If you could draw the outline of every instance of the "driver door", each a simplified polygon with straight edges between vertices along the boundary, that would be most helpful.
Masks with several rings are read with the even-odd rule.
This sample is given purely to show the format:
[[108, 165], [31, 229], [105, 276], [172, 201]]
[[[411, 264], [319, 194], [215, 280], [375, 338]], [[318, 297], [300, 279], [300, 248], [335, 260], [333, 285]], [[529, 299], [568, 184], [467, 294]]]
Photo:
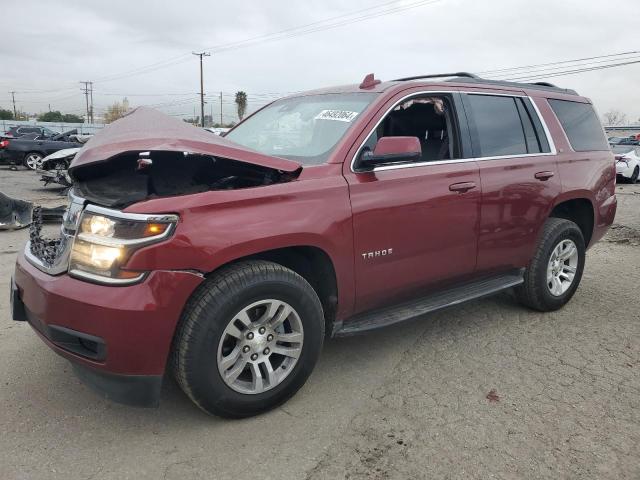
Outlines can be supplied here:
[[[419, 135], [424, 155], [417, 161], [379, 166], [369, 171], [360, 170], [358, 161], [363, 151], [375, 144], [381, 135], [394, 134], [387, 129], [385, 134], [384, 123], [400, 102], [406, 102], [407, 93], [394, 97], [371, 121], [356, 143], [349, 158], [355, 161], [345, 163], [344, 174], [349, 186], [354, 232], [356, 296], [356, 313], [394, 303], [444, 286], [456, 279], [471, 276], [476, 269], [477, 247], [481, 187], [478, 164], [472, 159], [465, 158], [468, 146], [468, 129], [460, 121], [457, 92], [443, 93], [424, 93], [423, 97], [439, 97], [444, 99], [447, 118], [440, 121], [425, 109], [421, 110], [431, 118], [423, 120], [419, 112], [412, 116], [413, 126], [396, 128], [394, 133]], [[441, 135], [441, 142], [448, 136], [450, 144], [448, 155], [440, 153], [446, 146], [428, 143], [430, 132], [437, 131], [437, 126], [443, 126], [447, 131]]]

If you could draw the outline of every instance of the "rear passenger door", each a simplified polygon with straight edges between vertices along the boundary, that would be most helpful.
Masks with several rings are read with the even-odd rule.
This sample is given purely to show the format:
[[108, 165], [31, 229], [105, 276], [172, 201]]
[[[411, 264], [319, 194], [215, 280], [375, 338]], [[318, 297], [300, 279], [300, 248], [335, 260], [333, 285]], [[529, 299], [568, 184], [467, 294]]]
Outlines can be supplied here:
[[482, 190], [477, 269], [480, 274], [527, 266], [536, 244], [538, 231], [547, 217], [555, 197], [560, 194], [561, 188], [555, 154], [555, 148], [542, 118], [532, 100], [523, 94], [516, 93], [512, 95], [477, 93], [467, 93], [462, 96], [469, 124], [473, 151], [479, 165]]

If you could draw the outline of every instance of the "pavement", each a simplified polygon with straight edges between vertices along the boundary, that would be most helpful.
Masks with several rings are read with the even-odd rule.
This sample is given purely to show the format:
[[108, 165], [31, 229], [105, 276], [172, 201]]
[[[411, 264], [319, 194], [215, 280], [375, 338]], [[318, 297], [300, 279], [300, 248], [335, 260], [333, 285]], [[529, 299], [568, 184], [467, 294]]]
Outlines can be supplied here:
[[[281, 408], [255, 418], [231, 421], [208, 416], [192, 405], [172, 380], [165, 381], [159, 409], [137, 409], [104, 401], [76, 380], [68, 363], [45, 347], [27, 324], [10, 321], [7, 294], [16, 254], [27, 238], [26, 230], [0, 233], [0, 297], [0, 479], [354, 479], [521, 478], [640, 479], [640, 185], [618, 186], [619, 209], [615, 228], [588, 252], [583, 282], [571, 302], [560, 311], [545, 314], [524, 310], [507, 294], [475, 301], [388, 329], [361, 336], [327, 341], [317, 368], [301, 391]], [[0, 166], [0, 191], [51, 207], [65, 202], [58, 189], [41, 187], [32, 171], [11, 172]]]

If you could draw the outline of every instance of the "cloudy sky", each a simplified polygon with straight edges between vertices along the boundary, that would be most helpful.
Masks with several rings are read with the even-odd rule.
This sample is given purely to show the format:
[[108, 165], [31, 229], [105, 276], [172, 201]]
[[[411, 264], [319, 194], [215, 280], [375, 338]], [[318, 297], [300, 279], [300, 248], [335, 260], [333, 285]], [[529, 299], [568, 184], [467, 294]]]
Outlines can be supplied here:
[[[317, 0], [310, 2], [246, 1], [224, 2], [204, 1], [68, 1], [62, 2], [28, 0], [5, 3], [2, 8], [2, 41], [0, 45], [0, 108], [11, 108], [10, 91], [16, 91], [17, 108], [31, 113], [50, 109], [83, 114], [84, 100], [78, 81], [93, 80], [96, 114], [126, 96], [132, 105], [153, 105], [172, 115], [191, 116], [198, 103], [199, 82], [198, 61], [191, 51], [206, 50], [213, 55], [205, 59], [205, 90], [208, 95], [207, 111], [219, 116], [221, 90], [225, 122], [234, 118], [233, 93], [241, 89], [248, 93], [250, 111], [281, 94], [330, 85], [359, 82], [366, 73], [375, 71], [377, 78], [386, 79], [415, 74], [463, 70], [478, 72], [636, 51], [640, 51], [640, 27], [631, 20], [639, 15], [637, 0], [611, 0], [605, 3], [594, 0], [406, 0], [393, 2], [388, 0]], [[640, 62], [628, 66], [548, 78], [560, 86], [573, 88], [592, 99], [601, 113], [614, 109], [624, 112], [631, 122], [640, 119]], [[584, 66], [603, 66], [613, 62], [640, 60], [640, 53], [578, 62]], [[555, 74], [572, 68], [570, 63], [544, 67], [542, 74]], [[507, 77], [531, 73], [531, 69], [500, 73]]]

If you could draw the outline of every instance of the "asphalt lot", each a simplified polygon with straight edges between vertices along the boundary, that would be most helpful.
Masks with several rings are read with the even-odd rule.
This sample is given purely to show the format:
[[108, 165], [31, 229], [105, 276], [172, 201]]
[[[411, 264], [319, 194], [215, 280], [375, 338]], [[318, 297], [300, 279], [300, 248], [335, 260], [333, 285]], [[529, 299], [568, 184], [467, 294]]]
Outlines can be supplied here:
[[[0, 479], [225, 479], [264, 478], [278, 479], [535, 478], [640, 479], [640, 185], [618, 186], [619, 209], [614, 230], [589, 251], [582, 285], [569, 305], [557, 313], [541, 314], [522, 309], [507, 294], [467, 304], [389, 329], [358, 337], [327, 341], [320, 363], [304, 388], [282, 408], [252, 419], [231, 421], [210, 417], [195, 408], [172, 381], [165, 382], [161, 406], [151, 410], [126, 407], [101, 400], [75, 378], [68, 363], [44, 346], [27, 324], [10, 321], [8, 307], [9, 280], [16, 254], [26, 240], [27, 231], [0, 232], [0, 343]], [[0, 191], [50, 206], [65, 203], [55, 188], [42, 188], [32, 172], [0, 169]]]

